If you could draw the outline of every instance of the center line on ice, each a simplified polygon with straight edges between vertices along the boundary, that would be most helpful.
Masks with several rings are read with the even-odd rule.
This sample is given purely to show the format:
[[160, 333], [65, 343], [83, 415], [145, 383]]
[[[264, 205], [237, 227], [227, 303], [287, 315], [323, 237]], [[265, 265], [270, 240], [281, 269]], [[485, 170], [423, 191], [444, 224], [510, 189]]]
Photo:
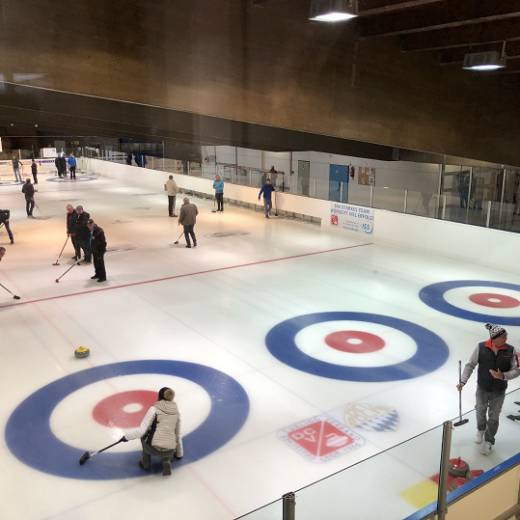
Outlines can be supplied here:
[[336, 252], [373, 245], [373, 243], [363, 243], [355, 245], [325, 250], [311, 252], [288, 256], [250, 262], [221, 267], [213, 268], [189, 273], [173, 275], [152, 279], [133, 282], [96, 289], [81, 291], [65, 294], [39, 298], [25, 301], [21, 300], [15, 303], [11, 303], [0, 305], [0, 309], [55, 300], [65, 298], [131, 287], [150, 284], [182, 278], [207, 274], [229, 270], [242, 268], [290, 260]]

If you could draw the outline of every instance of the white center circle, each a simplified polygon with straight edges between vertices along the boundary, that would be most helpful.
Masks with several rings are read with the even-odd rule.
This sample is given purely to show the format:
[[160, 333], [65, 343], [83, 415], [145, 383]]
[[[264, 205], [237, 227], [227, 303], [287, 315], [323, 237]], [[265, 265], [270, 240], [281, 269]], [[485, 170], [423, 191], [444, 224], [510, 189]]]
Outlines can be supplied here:
[[130, 414], [138, 412], [142, 410], [143, 406], [142, 404], [138, 403], [130, 403], [126, 405], [122, 408], [123, 412]]
[[[488, 307], [484, 305], [480, 305], [470, 300], [471, 296], [477, 294], [484, 294], [493, 293], [514, 298], [520, 301], [520, 291], [498, 287], [484, 287], [476, 285], [467, 287], [457, 287], [449, 290], [444, 293], [444, 298], [446, 302], [458, 308], [469, 311], [485, 315], [493, 315], [499, 317], [512, 317], [516, 318], [520, 317], [520, 307], [506, 308], [498, 308]], [[499, 304], [502, 300], [494, 296], [486, 299], [490, 303]]]
[[[120, 392], [136, 390], [148, 390], [155, 393], [161, 388], [167, 386], [175, 390], [175, 401], [177, 402], [182, 421], [182, 435], [185, 436], [200, 426], [210, 413], [211, 405], [211, 400], [204, 388], [189, 380], [181, 377], [158, 374], [138, 374], [109, 378], [83, 387], [70, 394], [59, 403], [53, 411], [50, 418], [50, 425], [53, 432], [61, 441], [82, 450], [92, 450], [118, 440], [124, 433], [124, 429], [113, 425], [109, 427], [98, 423], [93, 417], [92, 412], [94, 408], [100, 401]], [[115, 451], [135, 451], [140, 449], [140, 442], [129, 442], [118, 446]], [[140, 410], [144, 413], [143, 406], [139, 403], [128, 403], [122, 408], [124, 412], [134, 413]]]
[[[339, 320], [317, 323], [306, 327], [298, 332], [295, 337], [295, 343], [300, 350], [309, 356], [321, 361], [342, 366], [369, 367], [390, 366], [404, 362], [411, 358], [417, 351], [417, 346], [414, 340], [404, 332], [389, 326], [361, 321]], [[330, 347], [324, 340], [328, 335], [340, 331], [355, 331], [368, 333], [380, 337], [385, 343], [385, 347], [376, 351], [361, 354], [340, 351]], [[364, 343], [358, 338], [349, 338], [346, 342], [354, 345]]]

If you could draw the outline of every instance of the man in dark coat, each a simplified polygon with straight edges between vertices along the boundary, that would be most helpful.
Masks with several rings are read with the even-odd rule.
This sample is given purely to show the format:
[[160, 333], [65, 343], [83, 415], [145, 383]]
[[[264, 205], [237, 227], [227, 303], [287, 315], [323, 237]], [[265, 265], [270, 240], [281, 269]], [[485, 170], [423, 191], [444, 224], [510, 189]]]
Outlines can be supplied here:
[[80, 205], [76, 207], [77, 218], [76, 229], [76, 237], [78, 241], [79, 247], [83, 250], [84, 258], [84, 263], [91, 263], [90, 237], [90, 232], [88, 226], [88, 222], [90, 218], [90, 214], [84, 211], [83, 206]]
[[35, 163], [35, 159], [32, 159], [31, 166], [31, 171], [33, 178], [34, 184], [38, 184], [38, 176], [37, 178], [38, 171], [38, 167], [36, 161]]
[[89, 218], [88, 227], [91, 235], [90, 242], [90, 246], [92, 253], [94, 263], [95, 273], [90, 279], [97, 279], [97, 283], [106, 282], [106, 273], [104, 261], [104, 255], [106, 252], [107, 243], [103, 229], [95, 224], [93, 220]]
[[78, 239], [77, 234], [78, 215], [76, 211], [72, 205], [68, 204], [66, 207], [67, 214], [66, 215], [66, 224], [67, 234], [71, 239], [72, 244], [76, 255], [72, 258], [77, 261], [81, 258], [81, 248], [80, 243]]
[[26, 202], [26, 208], [27, 216], [31, 218], [33, 217], [33, 211], [35, 203], [34, 197], [35, 189], [33, 184], [32, 184], [30, 179], [26, 179], [26, 181], [22, 188], [22, 193], [24, 193]]
[[0, 225], [3, 224], [8, 234], [10, 241], [11, 244], [14, 244], [14, 237], [9, 223], [10, 215], [10, 210], [2, 209], [0, 209]]

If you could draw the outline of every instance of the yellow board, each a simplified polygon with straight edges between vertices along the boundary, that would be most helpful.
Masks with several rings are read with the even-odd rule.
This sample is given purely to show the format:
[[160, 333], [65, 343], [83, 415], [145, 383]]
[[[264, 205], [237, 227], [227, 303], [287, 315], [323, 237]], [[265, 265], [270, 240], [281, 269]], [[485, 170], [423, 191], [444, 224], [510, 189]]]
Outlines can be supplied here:
[[426, 480], [408, 488], [401, 493], [401, 497], [404, 499], [414, 507], [420, 509], [433, 502], [437, 499], [438, 485], [431, 480]]

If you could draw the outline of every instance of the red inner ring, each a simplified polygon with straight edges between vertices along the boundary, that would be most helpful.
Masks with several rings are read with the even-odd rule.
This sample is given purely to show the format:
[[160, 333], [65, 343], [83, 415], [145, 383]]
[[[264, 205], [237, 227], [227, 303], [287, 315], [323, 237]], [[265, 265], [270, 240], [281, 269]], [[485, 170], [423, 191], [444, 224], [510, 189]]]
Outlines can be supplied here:
[[[520, 306], [520, 301], [510, 296], [501, 294], [491, 293], [476, 293], [469, 296], [470, 301], [476, 304], [487, 307], [496, 308], [514, 308]], [[491, 301], [496, 300], [498, 301]]]
[[[100, 401], [93, 409], [92, 414], [95, 421], [104, 426], [123, 428], [131, 428], [139, 426], [143, 418], [150, 406], [157, 401], [157, 392], [146, 390], [133, 390], [114, 394]], [[124, 410], [124, 407], [130, 404], [137, 404], [142, 405], [140, 409], [134, 412], [128, 412]]]
[[381, 337], [367, 332], [357, 331], [337, 331], [326, 336], [325, 343], [330, 347], [343, 352], [359, 354], [375, 352], [384, 348], [385, 342]]

